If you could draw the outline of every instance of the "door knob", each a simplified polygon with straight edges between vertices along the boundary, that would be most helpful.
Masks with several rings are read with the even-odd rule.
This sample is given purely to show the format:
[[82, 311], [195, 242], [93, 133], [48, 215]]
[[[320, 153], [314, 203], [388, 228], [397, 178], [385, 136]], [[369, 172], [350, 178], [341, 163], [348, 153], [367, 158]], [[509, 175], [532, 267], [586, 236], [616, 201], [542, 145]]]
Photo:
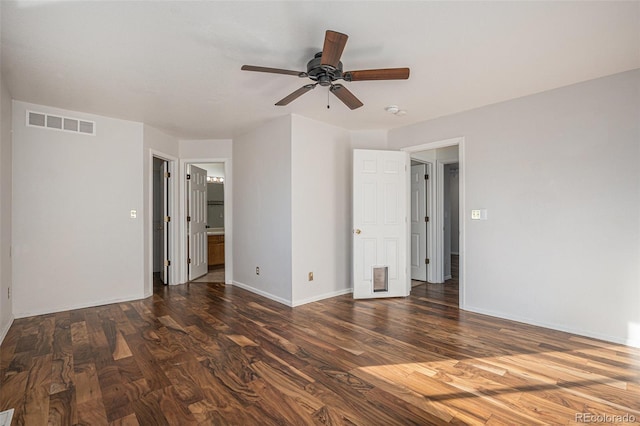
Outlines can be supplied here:
[[359, 229], [355, 229], [354, 232], [355, 234], [359, 235], [361, 232], [361, 230]]

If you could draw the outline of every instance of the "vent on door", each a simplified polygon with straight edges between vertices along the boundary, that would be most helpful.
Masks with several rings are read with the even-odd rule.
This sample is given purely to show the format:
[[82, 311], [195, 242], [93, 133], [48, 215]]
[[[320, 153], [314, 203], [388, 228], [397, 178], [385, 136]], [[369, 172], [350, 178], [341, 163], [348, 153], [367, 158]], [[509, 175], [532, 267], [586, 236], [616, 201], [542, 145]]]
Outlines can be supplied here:
[[95, 122], [81, 119], [42, 113], [31, 111], [27, 111], [27, 118], [26, 122], [27, 126], [43, 128], [76, 133], [80, 133], [90, 135], [95, 135]]

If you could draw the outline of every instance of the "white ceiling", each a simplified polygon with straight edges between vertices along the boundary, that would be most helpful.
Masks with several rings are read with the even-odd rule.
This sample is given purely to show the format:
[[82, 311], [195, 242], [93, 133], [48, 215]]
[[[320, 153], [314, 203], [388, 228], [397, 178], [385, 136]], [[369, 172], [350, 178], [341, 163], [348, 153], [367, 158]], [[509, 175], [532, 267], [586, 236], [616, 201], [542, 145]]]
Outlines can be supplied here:
[[[349, 129], [387, 129], [640, 67], [640, 2], [411, 2], [389, 1], [365, 2], [242, 2], [202, 2], [10, 1], [1, 1], [2, 72], [13, 99], [144, 122], [181, 138], [228, 138], [273, 117], [292, 112]], [[366, 105], [352, 112], [332, 95], [327, 110], [328, 88], [318, 87], [284, 108], [272, 104], [309, 81], [297, 77], [241, 71], [242, 64], [246, 64], [305, 71], [306, 62], [321, 48], [326, 28], [350, 35], [342, 59], [345, 70], [409, 66], [412, 74], [408, 81], [375, 81], [344, 83]], [[385, 113], [384, 106], [396, 104], [409, 113], [401, 117]]]

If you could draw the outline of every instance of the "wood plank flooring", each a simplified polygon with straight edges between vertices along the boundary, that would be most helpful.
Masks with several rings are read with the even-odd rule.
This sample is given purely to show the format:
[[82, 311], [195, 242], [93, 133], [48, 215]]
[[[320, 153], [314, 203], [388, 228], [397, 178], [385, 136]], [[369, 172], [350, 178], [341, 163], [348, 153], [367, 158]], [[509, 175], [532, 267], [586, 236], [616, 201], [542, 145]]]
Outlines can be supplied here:
[[347, 295], [291, 309], [238, 288], [217, 283], [197, 283], [169, 287], [158, 285], [149, 299], [16, 320], [0, 348], [0, 410], [15, 408], [13, 425], [177, 425], [208, 424], [263, 425], [351, 424], [362, 425], [453, 424], [574, 424], [588, 418], [640, 422], [640, 350], [583, 337], [461, 311], [457, 307], [457, 286], [455, 278], [444, 285], [426, 284], [414, 288], [409, 298], [357, 302]]

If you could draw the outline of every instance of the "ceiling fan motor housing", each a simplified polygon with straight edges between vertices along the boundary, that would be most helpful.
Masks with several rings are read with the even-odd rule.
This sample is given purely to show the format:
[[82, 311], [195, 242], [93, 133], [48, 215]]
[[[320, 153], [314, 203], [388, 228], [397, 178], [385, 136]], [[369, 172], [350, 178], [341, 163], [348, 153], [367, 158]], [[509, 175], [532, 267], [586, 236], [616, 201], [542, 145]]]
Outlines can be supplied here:
[[313, 59], [308, 62], [307, 67], [307, 74], [310, 79], [318, 82], [319, 85], [324, 86], [330, 86], [333, 81], [343, 78], [343, 66], [342, 62], [338, 62], [337, 68], [330, 65], [321, 65], [322, 52], [318, 52]]

